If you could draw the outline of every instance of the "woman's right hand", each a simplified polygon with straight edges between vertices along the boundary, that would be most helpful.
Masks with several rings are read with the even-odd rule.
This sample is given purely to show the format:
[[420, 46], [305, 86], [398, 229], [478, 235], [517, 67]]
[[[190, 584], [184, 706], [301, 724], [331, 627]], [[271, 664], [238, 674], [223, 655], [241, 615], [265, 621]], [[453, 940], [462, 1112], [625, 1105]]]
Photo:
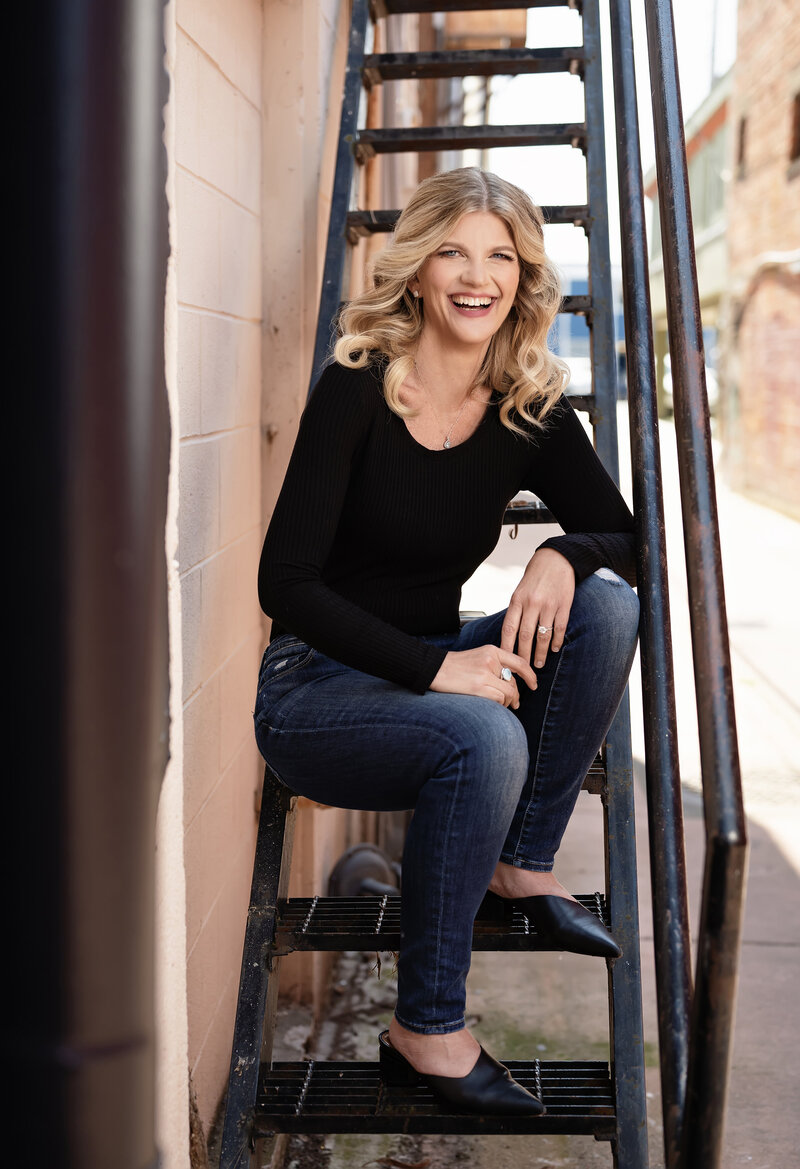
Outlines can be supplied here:
[[536, 675], [528, 662], [518, 655], [493, 645], [484, 645], [469, 650], [448, 652], [440, 668], [430, 685], [430, 689], [438, 692], [468, 694], [488, 698], [512, 709], [517, 709], [519, 705], [519, 694], [516, 680], [505, 681], [500, 675], [505, 666], [523, 679], [530, 689], [536, 689], [537, 684]]

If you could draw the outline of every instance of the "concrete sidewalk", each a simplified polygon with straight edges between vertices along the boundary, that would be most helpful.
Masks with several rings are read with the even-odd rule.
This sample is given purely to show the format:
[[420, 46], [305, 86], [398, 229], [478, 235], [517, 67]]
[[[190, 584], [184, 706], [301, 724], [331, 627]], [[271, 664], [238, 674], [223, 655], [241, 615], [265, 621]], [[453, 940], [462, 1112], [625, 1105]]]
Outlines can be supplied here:
[[[800, 1163], [796, 1113], [800, 1090], [797, 986], [800, 982], [800, 712], [797, 703], [800, 627], [793, 585], [800, 563], [800, 525], [717, 486], [743, 775], [751, 843], [750, 868], [723, 1168], [788, 1169]], [[566, 954], [504, 955], [477, 953], [470, 973], [468, 1009], [474, 1034], [500, 1058], [605, 1058], [607, 1053], [606, 971], [599, 960]], [[612, 1165], [609, 1147], [588, 1138], [546, 1137], [344, 1137], [293, 1139], [285, 1163], [291, 1169], [350, 1169], [374, 1163], [430, 1169], [598, 1169]], [[688, 879], [693, 925], [696, 929], [705, 848], [674, 440], [668, 424], [662, 434], [681, 767], [683, 780]], [[299, 1009], [284, 1010], [277, 1058], [297, 1058], [300, 1049], [319, 1058], [376, 1058], [376, 1034], [389, 1023], [394, 1003], [394, 981], [385, 963], [380, 979], [374, 970], [375, 955], [344, 955], [338, 971], [329, 1017], [311, 1042], [307, 1016]], [[638, 664], [632, 678], [644, 1011], [651, 1169], [663, 1168], [646, 803], [644, 788]], [[557, 872], [567, 886], [582, 893], [603, 887], [602, 820], [599, 799], [582, 793], [558, 858]], [[540, 528], [503, 536], [495, 553], [464, 591], [463, 608], [503, 608], [535, 543], [549, 535]], [[625, 454], [627, 414], [620, 407], [621, 449]]]

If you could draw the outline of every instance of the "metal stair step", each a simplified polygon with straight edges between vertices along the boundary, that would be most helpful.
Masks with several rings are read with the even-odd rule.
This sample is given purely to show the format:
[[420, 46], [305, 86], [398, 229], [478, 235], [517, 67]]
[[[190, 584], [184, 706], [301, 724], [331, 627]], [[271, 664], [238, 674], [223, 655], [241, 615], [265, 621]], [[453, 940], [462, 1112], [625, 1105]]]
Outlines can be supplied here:
[[606, 1061], [503, 1061], [515, 1079], [542, 1098], [547, 1112], [538, 1118], [516, 1118], [458, 1114], [441, 1112], [426, 1085], [388, 1086], [381, 1081], [378, 1062], [307, 1061], [274, 1063], [271, 1068], [262, 1064], [255, 1113], [255, 1132], [262, 1137], [282, 1132], [309, 1133], [389, 1133], [394, 1132], [484, 1134], [508, 1133], [533, 1134], [583, 1134], [611, 1140], [615, 1129], [615, 1105], [609, 1065]]
[[[279, 902], [273, 954], [282, 956], [296, 951], [386, 950], [400, 950], [400, 897], [396, 895], [375, 896], [290, 898]], [[477, 918], [473, 933], [473, 950], [515, 952], [551, 951], [560, 949], [540, 939], [524, 914], [516, 911], [510, 924]], [[578, 901], [608, 926], [609, 922], [606, 900], [600, 893], [578, 896]]]
[[462, 50], [373, 54], [365, 56], [362, 74], [367, 86], [387, 81], [410, 79], [428, 79], [475, 76], [511, 75], [560, 72], [579, 72], [586, 53], [581, 46], [538, 49]]
[[375, 154], [386, 153], [479, 149], [519, 146], [566, 145], [583, 148], [586, 142], [586, 127], [584, 123], [553, 124], [450, 126], [433, 126], [368, 130], [360, 130], [353, 143], [353, 151], [358, 162], [364, 162]]
[[592, 308], [592, 298], [588, 295], [567, 295], [563, 297], [560, 312], [565, 313], [581, 314], [590, 315]]
[[[401, 212], [398, 208], [384, 210], [366, 210], [349, 212], [347, 218], [347, 230], [351, 242], [355, 243], [358, 238], [380, 233], [388, 233], [392, 231]], [[583, 227], [587, 232], [591, 224], [590, 206], [583, 205], [541, 205], [546, 224], [565, 224]]]
[[563, 7], [573, 8], [580, 12], [583, 0], [503, 0], [502, 5], [488, 3], [484, 0], [372, 0], [372, 7], [377, 17], [393, 14], [407, 14], [422, 13], [490, 10], [498, 6], [504, 9]]

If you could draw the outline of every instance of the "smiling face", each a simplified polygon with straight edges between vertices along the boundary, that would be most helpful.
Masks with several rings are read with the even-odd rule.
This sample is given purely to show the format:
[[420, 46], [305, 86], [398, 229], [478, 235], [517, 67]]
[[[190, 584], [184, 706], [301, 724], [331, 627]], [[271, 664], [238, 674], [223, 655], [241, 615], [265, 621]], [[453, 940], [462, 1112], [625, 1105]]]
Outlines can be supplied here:
[[491, 212], [471, 212], [462, 217], [436, 252], [424, 261], [416, 278], [408, 283], [412, 292], [418, 292], [423, 301], [424, 329], [428, 341], [436, 341], [447, 348], [462, 347], [485, 351], [491, 339], [506, 318], [513, 304], [519, 282], [519, 261], [511, 233], [501, 218]]

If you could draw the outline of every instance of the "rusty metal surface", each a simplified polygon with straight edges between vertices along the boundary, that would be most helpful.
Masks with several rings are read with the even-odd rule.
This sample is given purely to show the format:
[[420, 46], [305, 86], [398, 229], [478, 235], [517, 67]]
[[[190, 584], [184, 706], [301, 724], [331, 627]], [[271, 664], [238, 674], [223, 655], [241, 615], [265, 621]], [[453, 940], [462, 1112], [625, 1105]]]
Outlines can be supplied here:
[[742, 912], [747, 840], [742, 799], [718, 527], [704, 359], [683, 124], [671, 3], [667, 0], [653, 0], [646, 7], [662, 238], [690, 611], [708, 854], [703, 887], [701, 928], [689, 1046], [688, 1084], [678, 1147], [668, 1148], [668, 1165], [715, 1169], [720, 1163]]
[[592, 307], [590, 342], [591, 348], [592, 382], [596, 411], [594, 442], [598, 454], [615, 482], [619, 482], [619, 459], [616, 421], [617, 375], [609, 240], [601, 52], [598, 0], [588, 0], [584, 7], [583, 30], [585, 60], [584, 71], [584, 87], [586, 138], [586, 165], [588, 200], [592, 216], [592, 230], [589, 236], [589, 284]]
[[692, 998], [691, 957], [676, 720], [657, 410], [644, 207], [630, 5], [628, 0], [614, 0], [611, 6], [611, 20], [621, 218], [622, 258], [634, 497], [637, 532], [642, 677], [650, 847], [663, 1119], [666, 1148], [673, 1151], [678, 1148], [688, 1069], [689, 1025]]
[[263, 787], [249, 908], [245, 932], [220, 1158], [220, 1169], [234, 1169], [247, 1163], [261, 1064], [270, 1060], [279, 980], [274, 948], [278, 900], [285, 897], [288, 889], [295, 821], [295, 801], [291, 794], [267, 767]]
[[351, 144], [357, 135], [358, 117], [361, 94], [361, 72], [367, 40], [369, 11], [367, 0], [354, 0], [352, 9], [343, 97], [337, 148], [337, 154], [316, 334], [309, 395], [318, 380], [332, 349], [335, 333], [335, 323], [341, 298], [348, 253], [347, 238], [347, 216], [350, 208], [355, 165]]

